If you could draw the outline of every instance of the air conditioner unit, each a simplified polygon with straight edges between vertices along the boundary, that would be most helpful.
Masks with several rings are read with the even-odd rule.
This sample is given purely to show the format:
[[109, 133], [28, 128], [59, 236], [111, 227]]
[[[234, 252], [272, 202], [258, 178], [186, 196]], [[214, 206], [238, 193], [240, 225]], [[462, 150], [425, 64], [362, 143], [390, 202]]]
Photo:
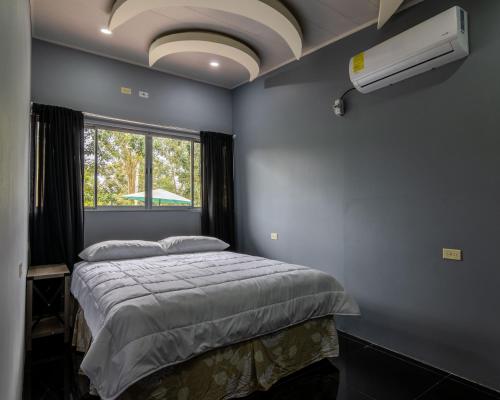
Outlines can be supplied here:
[[457, 6], [450, 9], [350, 59], [350, 78], [356, 89], [362, 93], [368, 93], [382, 88], [403, 80], [468, 56], [469, 52], [468, 25], [468, 16], [466, 11]]

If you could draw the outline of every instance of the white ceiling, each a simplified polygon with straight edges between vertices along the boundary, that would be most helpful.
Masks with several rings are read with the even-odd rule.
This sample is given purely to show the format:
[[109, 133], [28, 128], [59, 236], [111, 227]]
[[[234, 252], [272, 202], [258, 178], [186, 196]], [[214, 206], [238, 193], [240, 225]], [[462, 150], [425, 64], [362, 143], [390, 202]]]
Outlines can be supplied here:
[[[148, 52], [150, 44], [159, 36], [168, 32], [188, 30], [209, 30], [227, 34], [249, 45], [261, 58], [261, 75], [294, 60], [293, 54], [282, 38], [270, 29], [261, 24], [245, 18], [222, 12], [185, 7], [168, 8], [145, 12], [114, 31], [112, 36], [101, 35], [100, 29], [107, 26], [114, 0], [31, 0], [33, 32], [33, 37], [101, 55], [148, 67]], [[295, 15], [302, 28], [304, 39], [303, 53], [307, 54], [357, 30], [376, 22], [380, 0], [281, 0]], [[214, 69], [208, 65], [215, 57], [201, 53], [184, 53], [166, 57], [155, 64], [154, 69], [228, 88], [233, 88], [248, 81], [248, 73], [243, 66], [231, 60], [217, 57], [221, 67]]]

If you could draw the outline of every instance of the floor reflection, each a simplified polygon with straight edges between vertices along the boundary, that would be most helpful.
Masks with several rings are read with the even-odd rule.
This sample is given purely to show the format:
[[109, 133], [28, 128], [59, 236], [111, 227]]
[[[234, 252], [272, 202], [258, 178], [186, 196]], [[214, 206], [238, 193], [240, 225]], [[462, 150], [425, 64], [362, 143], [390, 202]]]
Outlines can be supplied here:
[[34, 347], [33, 351], [26, 356], [25, 365], [23, 399], [30, 400], [36, 400], [43, 399], [46, 400], [59, 399], [69, 400], [75, 397], [71, 397], [72, 375], [72, 363], [71, 352], [69, 347], [65, 349], [61, 346], [53, 346], [50, 342], [43, 346]]
[[339, 371], [328, 360], [323, 360], [278, 382], [267, 392], [258, 392], [244, 399], [246, 400], [337, 400], [338, 389], [339, 385]]
[[[242, 400], [413, 400], [417, 398], [421, 400], [500, 400], [500, 394], [459, 379], [447, 373], [396, 354], [344, 334], [339, 334], [340, 357], [330, 360], [324, 360], [281, 380], [266, 392], [258, 392]], [[33, 351], [26, 361], [24, 400], [99, 400], [88, 394], [89, 386], [88, 379], [77, 372], [83, 356], [62, 345], [62, 337], [52, 337], [33, 341]]]

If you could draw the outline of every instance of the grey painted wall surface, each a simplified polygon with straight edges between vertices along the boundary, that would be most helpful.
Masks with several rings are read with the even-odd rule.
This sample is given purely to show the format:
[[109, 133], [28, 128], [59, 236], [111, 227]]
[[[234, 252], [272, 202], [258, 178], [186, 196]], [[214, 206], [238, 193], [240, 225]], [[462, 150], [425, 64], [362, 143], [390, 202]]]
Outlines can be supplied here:
[[[20, 399], [22, 386], [24, 349], [25, 287], [25, 281], [27, 260], [28, 188], [28, 148], [29, 139], [31, 30], [29, 16], [29, 2], [25, 0], [1, 0], [0, 5], [0, 88], [0, 267], [0, 398], [8, 400]], [[20, 277], [19, 264], [23, 265]]]
[[[36, 102], [63, 106], [83, 111], [114, 117], [155, 124], [169, 125], [199, 130], [211, 130], [228, 133], [232, 131], [230, 91], [190, 80], [173, 76], [145, 68], [41, 41], [33, 39], [32, 99]], [[132, 88], [134, 92], [132, 96], [120, 94], [121, 86]], [[138, 96], [138, 90], [149, 91], [150, 99], [143, 99]]]
[[[210, 130], [227, 133], [232, 133], [232, 101], [230, 91], [136, 66], [40, 41], [33, 40], [32, 99], [37, 102], [62, 106], [107, 116], [155, 124], [162, 124], [200, 130]], [[89, 244], [106, 239], [114, 239], [118, 237], [145, 239], [177, 234], [197, 234], [200, 230], [200, 214], [195, 212], [128, 212], [86, 212], [85, 242]], [[135, 91], [133, 96], [122, 95], [119, 90], [121, 86], [130, 87]], [[138, 97], [138, 90], [147, 90], [151, 96], [148, 100]]]
[[[338, 320], [340, 328], [360, 337], [496, 389], [500, 389], [499, 261], [496, 257], [500, 235], [500, 79], [498, 75], [500, 68], [500, 2], [494, 0], [425, 2], [399, 15], [381, 32], [369, 28], [237, 90], [233, 95], [233, 115], [236, 149], [237, 214], [239, 246], [243, 251], [320, 268], [334, 274], [358, 300], [363, 313], [362, 317]], [[470, 12], [472, 54], [468, 59], [369, 95], [354, 93], [348, 96], [349, 110], [344, 119], [337, 118], [330, 110], [333, 100], [350, 86], [347, 64], [350, 57], [458, 3]], [[458, 263], [441, 261], [441, 250], [444, 246], [464, 249], [465, 261]], [[271, 242], [269, 232], [279, 232], [280, 240]]]
[[[160, 240], [168, 236], [200, 234], [201, 230], [201, 215], [199, 211], [158, 211], [140, 212], [136, 211], [128, 212], [114, 211], [116, 212], [104, 211], [90, 211], [86, 213], [85, 230], [87, 245], [96, 242], [112, 239], [119, 239], [123, 240], [139, 238], [143, 240]], [[141, 231], [135, 231], [135, 227]]]

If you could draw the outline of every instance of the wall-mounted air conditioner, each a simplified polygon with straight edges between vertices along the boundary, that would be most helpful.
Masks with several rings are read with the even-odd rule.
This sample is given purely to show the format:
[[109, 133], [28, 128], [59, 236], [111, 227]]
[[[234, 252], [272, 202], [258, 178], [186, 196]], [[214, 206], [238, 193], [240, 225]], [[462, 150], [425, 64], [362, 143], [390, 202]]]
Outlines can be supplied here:
[[356, 89], [363, 93], [368, 93], [422, 73], [468, 56], [469, 52], [468, 23], [468, 13], [460, 7], [454, 7], [372, 48], [353, 57], [350, 61], [350, 78]]

